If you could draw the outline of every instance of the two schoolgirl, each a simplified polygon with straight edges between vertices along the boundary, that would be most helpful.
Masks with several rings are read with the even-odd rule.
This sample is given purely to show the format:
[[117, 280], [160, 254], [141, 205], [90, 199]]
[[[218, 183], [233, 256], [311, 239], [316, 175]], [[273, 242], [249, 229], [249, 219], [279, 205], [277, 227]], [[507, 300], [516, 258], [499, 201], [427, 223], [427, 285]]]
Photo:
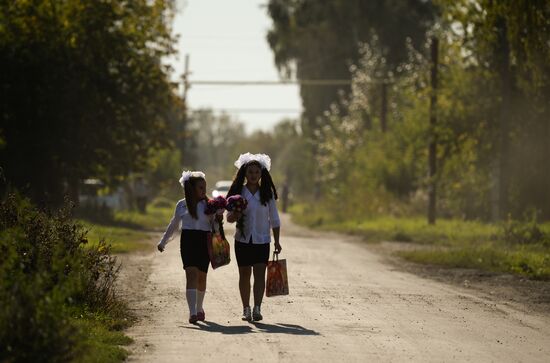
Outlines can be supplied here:
[[[261, 306], [265, 285], [265, 271], [270, 252], [270, 228], [273, 232], [275, 254], [282, 250], [279, 239], [280, 221], [276, 205], [277, 193], [269, 172], [271, 161], [268, 155], [247, 153], [239, 156], [235, 164], [238, 170], [228, 193], [228, 197], [239, 194], [248, 201], [248, 207], [242, 212], [229, 212], [226, 219], [230, 223], [237, 222], [235, 237], [235, 253], [239, 270], [239, 288], [243, 309], [243, 320], [252, 321], [262, 321]], [[206, 179], [203, 172], [183, 172], [180, 182], [184, 188], [185, 198], [177, 202], [174, 214], [158, 246], [159, 251], [164, 251], [166, 244], [181, 227], [180, 252], [186, 276], [186, 298], [189, 309], [189, 323], [206, 320], [203, 307], [209, 261], [207, 246], [208, 234], [211, 230], [213, 219], [224, 217], [204, 214], [207, 203], [206, 188]], [[250, 309], [250, 281], [252, 273], [254, 277], [253, 290], [254, 308]]]

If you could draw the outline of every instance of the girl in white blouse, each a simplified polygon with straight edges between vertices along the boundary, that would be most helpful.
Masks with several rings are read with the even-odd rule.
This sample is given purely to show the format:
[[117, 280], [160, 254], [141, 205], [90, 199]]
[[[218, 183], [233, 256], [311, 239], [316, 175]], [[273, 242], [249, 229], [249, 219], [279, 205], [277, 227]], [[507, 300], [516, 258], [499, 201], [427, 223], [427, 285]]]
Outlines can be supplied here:
[[203, 307], [206, 286], [208, 267], [210, 262], [207, 247], [207, 237], [211, 230], [212, 216], [205, 215], [205, 209], [207, 204], [205, 175], [201, 172], [184, 171], [179, 182], [184, 186], [185, 198], [177, 202], [174, 214], [161, 240], [158, 244], [158, 251], [163, 252], [166, 245], [176, 231], [181, 227], [180, 252], [186, 276], [186, 297], [190, 313], [189, 323], [194, 323], [205, 320], [205, 313]]
[[[242, 213], [236, 212], [231, 212], [226, 216], [229, 223], [238, 222], [235, 237], [235, 251], [239, 272], [239, 287], [243, 308], [243, 320], [256, 321], [262, 320], [261, 305], [265, 287], [265, 272], [270, 252], [271, 228], [273, 232], [275, 253], [279, 253], [282, 249], [279, 241], [280, 221], [276, 205], [277, 193], [269, 172], [271, 161], [268, 155], [247, 153], [241, 155], [235, 163], [238, 170], [227, 196], [239, 194], [247, 200], [248, 206]], [[254, 276], [253, 292], [254, 296], [254, 309], [250, 310], [250, 280], [252, 272]]]

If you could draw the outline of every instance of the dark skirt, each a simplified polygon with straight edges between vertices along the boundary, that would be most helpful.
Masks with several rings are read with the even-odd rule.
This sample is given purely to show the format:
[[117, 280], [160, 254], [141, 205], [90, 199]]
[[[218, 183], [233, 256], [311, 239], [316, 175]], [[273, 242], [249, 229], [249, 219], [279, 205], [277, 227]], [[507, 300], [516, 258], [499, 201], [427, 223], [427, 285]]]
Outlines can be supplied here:
[[207, 273], [210, 261], [207, 246], [207, 239], [210, 232], [199, 230], [188, 230], [184, 229], [181, 234], [180, 245], [180, 252], [184, 269], [188, 267], [196, 267], [201, 271]]
[[256, 264], [267, 264], [269, 259], [270, 247], [270, 243], [260, 244], [253, 244], [252, 242], [246, 243], [235, 241], [235, 251], [238, 267], [252, 266]]

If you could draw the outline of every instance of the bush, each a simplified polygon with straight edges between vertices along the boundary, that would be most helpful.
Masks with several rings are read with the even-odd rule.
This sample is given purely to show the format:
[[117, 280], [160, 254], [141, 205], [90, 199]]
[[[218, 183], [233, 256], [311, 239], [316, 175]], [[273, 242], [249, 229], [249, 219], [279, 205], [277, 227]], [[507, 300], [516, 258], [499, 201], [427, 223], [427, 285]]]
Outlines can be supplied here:
[[509, 219], [502, 227], [502, 239], [511, 244], [541, 244], [546, 246], [550, 246], [550, 235], [542, 230], [540, 226], [537, 222], [536, 215], [528, 220], [520, 221]]
[[116, 261], [109, 253], [109, 248], [104, 242], [83, 248], [88, 243], [84, 229], [71, 220], [71, 206], [67, 204], [64, 208], [54, 214], [38, 210], [25, 200], [12, 195], [0, 204], [0, 307], [0, 361], [63, 361], [72, 360], [80, 354], [79, 341], [83, 340], [86, 333], [77, 327], [74, 317], [86, 311], [97, 311], [110, 312], [120, 308], [120, 303], [116, 300], [113, 286], [118, 272]]

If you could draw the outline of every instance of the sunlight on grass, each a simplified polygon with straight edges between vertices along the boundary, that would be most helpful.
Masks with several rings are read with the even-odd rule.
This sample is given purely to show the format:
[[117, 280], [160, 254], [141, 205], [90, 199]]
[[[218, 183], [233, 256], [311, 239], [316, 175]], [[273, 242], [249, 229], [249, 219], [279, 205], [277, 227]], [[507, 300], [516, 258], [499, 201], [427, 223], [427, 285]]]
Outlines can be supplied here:
[[152, 249], [154, 244], [151, 240], [156, 232], [162, 231], [169, 222], [173, 214], [173, 202], [159, 198], [148, 206], [145, 215], [135, 211], [115, 211], [113, 220], [107, 223], [94, 223], [84, 220], [79, 221], [88, 231], [88, 240], [91, 245], [98, 243], [100, 239], [105, 239], [112, 247], [113, 253], [125, 253], [143, 250]]
[[[450, 267], [475, 268], [495, 272], [513, 273], [535, 279], [550, 279], [550, 243], [544, 242], [521, 244], [506, 241], [503, 232], [503, 225], [473, 221], [439, 219], [435, 225], [428, 225], [425, 218], [408, 218], [380, 217], [368, 219], [337, 221], [319, 209], [312, 210], [303, 204], [293, 206], [291, 212], [294, 222], [319, 229], [359, 235], [369, 242], [394, 241], [433, 246], [429, 249], [422, 248], [397, 252], [399, 256], [411, 261], [419, 263], [440, 265]], [[550, 236], [550, 223], [538, 224], [541, 231]]]

